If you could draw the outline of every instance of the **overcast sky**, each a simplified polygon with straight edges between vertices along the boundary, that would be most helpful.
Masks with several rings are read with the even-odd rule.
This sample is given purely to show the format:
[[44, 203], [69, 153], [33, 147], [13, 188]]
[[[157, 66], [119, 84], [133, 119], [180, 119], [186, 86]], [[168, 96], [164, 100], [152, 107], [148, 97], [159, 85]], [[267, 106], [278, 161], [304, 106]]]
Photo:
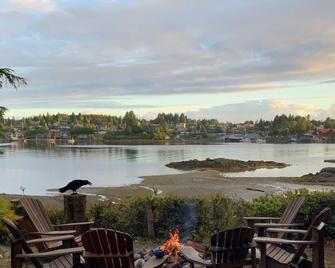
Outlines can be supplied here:
[[9, 67], [28, 79], [28, 86], [19, 90], [5, 89], [0, 90], [0, 106], [9, 107], [9, 116], [23, 116], [42, 113], [71, 112], [123, 114], [128, 110], [134, 110], [140, 117], [151, 117], [159, 112], [185, 112], [193, 117], [217, 118], [224, 121], [234, 121], [253, 120], [261, 118], [270, 119], [277, 113], [311, 114], [315, 118], [335, 117], [335, 1], [253, 0], [201, 0], [137, 0], [0, 0], [0, 67]]

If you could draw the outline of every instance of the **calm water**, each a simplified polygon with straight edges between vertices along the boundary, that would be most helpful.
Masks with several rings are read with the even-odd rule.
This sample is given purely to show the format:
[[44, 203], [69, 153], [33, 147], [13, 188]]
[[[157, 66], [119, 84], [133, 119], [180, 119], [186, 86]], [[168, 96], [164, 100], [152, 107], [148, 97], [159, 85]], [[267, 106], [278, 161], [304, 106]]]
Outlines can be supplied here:
[[181, 173], [179, 171], [163, 166], [172, 161], [190, 160], [195, 158], [200, 159], [222, 157], [244, 160], [271, 160], [288, 163], [293, 165], [285, 169], [259, 170], [252, 172], [235, 173], [234, 176], [300, 176], [307, 173], [319, 171], [323, 167], [335, 165], [330, 163], [323, 163], [325, 159], [335, 159], [335, 144], [287, 144], [283, 145], [265, 144], [233, 144], [211, 145], [153, 145], [67, 146], [40, 147], [14, 144], [1, 145], [3, 153], [0, 157], [1, 183], [0, 193], [21, 193], [20, 186], [26, 186], [26, 194], [45, 194], [48, 188], [58, 188], [64, 185], [71, 179], [79, 178], [92, 180], [94, 186], [118, 186], [141, 182], [140, 176], [149, 175]]

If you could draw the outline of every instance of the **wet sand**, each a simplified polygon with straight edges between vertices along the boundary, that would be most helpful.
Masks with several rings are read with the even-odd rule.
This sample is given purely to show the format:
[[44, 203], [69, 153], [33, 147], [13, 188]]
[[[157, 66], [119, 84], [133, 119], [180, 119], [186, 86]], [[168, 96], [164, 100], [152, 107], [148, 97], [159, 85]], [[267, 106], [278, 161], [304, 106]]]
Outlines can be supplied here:
[[121, 199], [134, 196], [138, 196], [150, 194], [156, 190], [161, 195], [195, 196], [200, 195], [212, 195], [221, 194], [226, 195], [232, 198], [240, 198], [248, 200], [267, 194], [277, 193], [281, 193], [292, 190], [306, 188], [312, 191], [318, 190], [320, 191], [335, 190], [335, 185], [322, 185], [294, 184], [296, 178], [292, 177], [225, 177], [220, 172], [212, 170], [203, 170], [180, 174], [147, 176], [141, 178], [144, 180], [141, 183], [122, 187], [112, 187], [96, 188], [92, 187], [83, 189], [81, 192], [101, 195], [109, 199], [117, 201]]
[[[220, 172], [213, 170], [203, 170], [186, 173], [169, 175], [159, 175], [142, 177], [143, 181], [139, 184], [128, 185], [121, 187], [90, 187], [82, 188], [79, 192], [88, 195], [88, 205], [92, 204], [98, 200], [110, 200], [117, 202], [123, 199], [135, 196], [141, 196], [153, 194], [155, 190], [157, 194], [162, 195], [192, 196], [205, 195], [225, 195], [229, 197], [238, 199], [241, 198], [248, 201], [267, 194], [282, 193], [287, 191], [305, 188], [314, 191], [324, 191], [335, 190], [335, 184], [308, 184], [296, 183], [297, 178], [293, 177], [225, 177]], [[56, 190], [50, 190], [51, 196], [39, 196], [39, 198], [49, 206], [63, 207], [63, 197], [54, 191]], [[11, 198], [16, 198], [21, 197], [18, 195], [4, 195]]]

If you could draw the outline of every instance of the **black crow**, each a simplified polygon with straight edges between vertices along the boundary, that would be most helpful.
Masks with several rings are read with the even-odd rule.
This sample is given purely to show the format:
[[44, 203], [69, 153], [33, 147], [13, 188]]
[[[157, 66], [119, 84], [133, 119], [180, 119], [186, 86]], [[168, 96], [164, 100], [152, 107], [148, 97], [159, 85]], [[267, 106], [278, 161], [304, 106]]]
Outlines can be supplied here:
[[90, 181], [86, 180], [73, 180], [64, 187], [58, 189], [60, 193], [63, 193], [69, 190], [71, 190], [74, 192], [71, 194], [77, 194], [77, 190], [81, 187], [85, 185], [92, 185], [92, 183]]

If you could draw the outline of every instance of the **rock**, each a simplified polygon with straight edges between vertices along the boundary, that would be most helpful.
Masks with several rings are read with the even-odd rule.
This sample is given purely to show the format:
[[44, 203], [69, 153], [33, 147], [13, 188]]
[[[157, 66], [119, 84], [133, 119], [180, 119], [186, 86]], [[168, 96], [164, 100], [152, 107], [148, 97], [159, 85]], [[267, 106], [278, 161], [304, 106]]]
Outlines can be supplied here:
[[200, 161], [196, 159], [192, 160], [176, 162], [172, 162], [166, 165], [168, 167], [183, 170], [207, 169], [212, 169], [217, 170], [223, 172], [233, 172], [252, 171], [261, 168], [284, 168], [290, 165], [271, 161], [245, 161], [220, 158], [212, 159], [208, 158], [205, 160]]
[[310, 173], [302, 176], [296, 181], [301, 182], [315, 183], [328, 181], [329, 183], [328, 179], [332, 180], [334, 179], [335, 181], [335, 167], [327, 167], [322, 169], [318, 172], [315, 174]]
[[167, 268], [182, 268], [182, 266], [180, 266], [180, 264], [176, 262], [172, 262], [174, 263], [170, 263], [165, 266]]
[[318, 173], [316, 175], [320, 177], [326, 177], [324, 178], [334, 177], [335, 179], [335, 167], [328, 167], [321, 169], [322, 170]]
[[141, 257], [143, 257], [151, 252], [151, 250], [146, 248], [143, 248], [137, 253], [140, 254]]
[[145, 263], [145, 260], [141, 258], [139, 259], [137, 259], [134, 263], [134, 267], [137, 268], [143, 268]]
[[148, 261], [153, 255], [152, 251], [151, 251], [143, 257], [145, 261]]
[[135, 255], [134, 253], [134, 259], [135, 261], [141, 258], [142, 256], [140, 254], [136, 253]]

